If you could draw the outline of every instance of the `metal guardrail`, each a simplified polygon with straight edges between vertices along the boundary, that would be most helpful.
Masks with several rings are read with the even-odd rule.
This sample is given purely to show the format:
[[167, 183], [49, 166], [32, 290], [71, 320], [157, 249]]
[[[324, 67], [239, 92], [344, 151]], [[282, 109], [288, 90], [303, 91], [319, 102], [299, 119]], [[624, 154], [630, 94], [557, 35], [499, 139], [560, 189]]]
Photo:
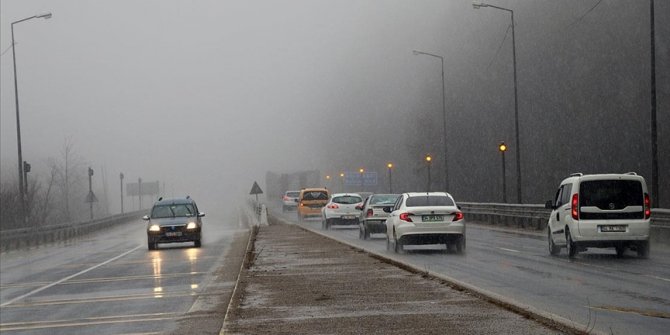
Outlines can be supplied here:
[[35, 226], [34, 227], [4, 230], [0, 231], [0, 244], [2, 251], [16, 249], [23, 247], [37, 246], [43, 244], [66, 240], [92, 232], [100, 230], [135, 219], [139, 220], [142, 215], [147, 213], [147, 209], [138, 211], [115, 215], [90, 221], [55, 225]]
[[[466, 220], [484, 222], [493, 225], [498, 225], [533, 230], [545, 230], [551, 211], [540, 204], [519, 204], [485, 203], [459, 202], [458, 204], [466, 216]], [[652, 240], [670, 244], [670, 209], [653, 208], [651, 218]]]

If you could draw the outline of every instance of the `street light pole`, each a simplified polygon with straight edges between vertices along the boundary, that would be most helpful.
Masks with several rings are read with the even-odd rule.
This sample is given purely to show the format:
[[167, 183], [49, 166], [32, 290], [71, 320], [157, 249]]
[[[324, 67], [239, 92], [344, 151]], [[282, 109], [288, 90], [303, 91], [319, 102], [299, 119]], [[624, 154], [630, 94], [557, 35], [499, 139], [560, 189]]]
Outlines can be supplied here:
[[344, 172], [342, 172], [338, 175], [340, 176], [341, 186], [341, 192], [343, 193], [345, 192], [345, 188], [344, 181], [345, 176]]
[[430, 192], [431, 184], [431, 170], [432, 156], [430, 155], [426, 155], [425, 160], [427, 164], [427, 192]]
[[388, 170], [389, 188], [389, 193], [391, 194], [393, 193], [392, 184], [392, 171], [394, 164], [389, 162], [387, 165]]
[[443, 109], [443, 126], [444, 158], [444, 188], [445, 192], [448, 192], [449, 186], [448, 179], [447, 138], [447, 127], [446, 104], [445, 86], [444, 67], [444, 57], [439, 55], [434, 54], [420, 51], [416, 50], [412, 50], [414, 55], [425, 55], [437, 58], [439, 58], [441, 62], [442, 91]]
[[659, 191], [658, 153], [657, 134], [657, 123], [656, 100], [656, 88], [655, 65], [655, 25], [654, 4], [654, 0], [650, 0], [650, 24], [651, 46], [651, 139], [652, 161], [652, 197], [653, 207], [660, 208]]
[[16, 119], [17, 133], [17, 145], [18, 161], [19, 185], [22, 221], [23, 219], [24, 223], [27, 216], [26, 210], [25, 197], [26, 190], [24, 183], [23, 161], [21, 143], [19, 103], [18, 95], [17, 70], [15, 49], [14, 30], [14, 25], [26, 21], [36, 18], [41, 18], [48, 19], [52, 16], [51, 12], [46, 14], [36, 15], [16, 21], [11, 23], [12, 54], [13, 60], [13, 71], [14, 77], [15, 99]]
[[507, 203], [506, 190], [506, 174], [505, 153], [507, 149], [507, 148], [506, 144], [502, 141], [499, 146], [499, 151], [501, 152], [502, 160], [502, 177], [503, 199], [503, 203]]
[[120, 173], [120, 198], [121, 210], [121, 214], [125, 213], [124, 212], [123, 195], [123, 184], [124, 174], [122, 173]]
[[514, 97], [515, 119], [516, 162], [517, 182], [517, 197], [518, 203], [522, 203], [522, 198], [521, 161], [520, 154], [521, 148], [520, 144], [519, 127], [518, 99], [517, 82], [517, 73], [515, 37], [514, 11], [510, 9], [483, 3], [473, 3], [473, 8], [478, 9], [482, 7], [490, 7], [509, 12], [511, 15], [513, 54], [513, 66], [514, 88]]

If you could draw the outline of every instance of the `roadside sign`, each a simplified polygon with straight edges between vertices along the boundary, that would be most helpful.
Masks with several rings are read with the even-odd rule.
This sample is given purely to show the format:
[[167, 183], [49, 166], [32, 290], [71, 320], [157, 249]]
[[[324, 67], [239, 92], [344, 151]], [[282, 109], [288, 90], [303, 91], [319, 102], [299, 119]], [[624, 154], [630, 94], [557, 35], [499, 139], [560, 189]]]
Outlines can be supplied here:
[[250, 196], [251, 195], [263, 194], [263, 192], [258, 184], [254, 180], [254, 183], [250, 192]]
[[91, 203], [98, 202], [98, 200], [93, 191], [89, 191], [85, 199], [85, 203]]
[[350, 186], [376, 186], [378, 183], [378, 175], [376, 171], [365, 172], [362, 174], [356, 171], [349, 171], [345, 173], [345, 177], [344, 181], [345, 185]]

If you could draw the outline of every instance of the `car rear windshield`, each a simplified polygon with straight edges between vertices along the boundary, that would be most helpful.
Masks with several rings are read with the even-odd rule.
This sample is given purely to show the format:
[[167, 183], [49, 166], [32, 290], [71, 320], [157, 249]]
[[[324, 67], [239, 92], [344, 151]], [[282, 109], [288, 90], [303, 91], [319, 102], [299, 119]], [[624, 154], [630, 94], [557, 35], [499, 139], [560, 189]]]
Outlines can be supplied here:
[[454, 206], [454, 202], [449, 197], [445, 196], [411, 196], [406, 201], [406, 206], [409, 207], [435, 206]]
[[187, 217], [194, 216], [195, 212], [194, 207], [190, 204], [174, 204], [172, 205], [158, 205], [153, 207], [151, 217], [154, 218], [182, 217]]
[[585, 181], [580, 184], [580, 196], [579, 198], [580, 206], [590, 206], [605, 210], [609, 210], [622, 209], [628, 206], [643, 206], [643, 195], [642, 186], [639, 181], [631, 180], [596, 180], [592, 181]]
[[295, 198], [298, 197], [300, 192], [288, 192], [287, 191], [286, 196]]
[[303, 200], [328, 200], [328, 196], [327, 192], [317, 191], [313, 191], [309, 192], [305, 192], [303, 195]]
[[362, 202], [362, 201], [361, 197], [355, 196], [337, 196], [332, 199], [332, 202], [340, 204], [354, 204]]
[[370, 204], [373, 205], [393, 205], [396, 201], [398, 197], [398, 195], [374, 195], [370, 200]]

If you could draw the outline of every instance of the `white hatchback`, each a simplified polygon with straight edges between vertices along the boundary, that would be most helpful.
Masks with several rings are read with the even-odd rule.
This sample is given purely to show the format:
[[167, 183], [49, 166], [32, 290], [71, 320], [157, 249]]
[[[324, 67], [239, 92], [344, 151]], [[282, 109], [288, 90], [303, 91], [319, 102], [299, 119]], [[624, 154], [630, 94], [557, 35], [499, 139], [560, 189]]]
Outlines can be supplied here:
[[455, 248], [458, 253], [464, 252], [466, 245], [466, 231], [463, 214], [450, 194], [443, 192], [423, 192], [419, 193], [404, 193], [397, 200], [393, 207], [385, 207], [384, 211], [391, 213], [386, 221], [387, 250], [393, 249], [396, 253], [403, 252], [403, 245], [430, 244], [445, 244], [447, 250]]
[[618, 257], [622, 257], [627, 247], [635, 250], [640, 258], [649, 258], [650, 206], [650, 199], [644, 178], [632, 172], [624, 174], [602, 174], [586, 175], [576, 173], [562, 181], [553, 200], [547, 201], [545, 206], [552, 210], [548, 223], [548, 247], [551, 255], [557, 255], [564, 246], [570, 258], [575, 257], [577, 253], [591, 247], [603, 248], [614, 247]]
[[322, 228], [326, 230], [335, 225], [358, 225], [359, 221], [360, 209], [355, 208], [362, 204], [363, 199], [359, 194], [353, 193], [337, 193], [332, 195], [329, 202], [322, 209]]

